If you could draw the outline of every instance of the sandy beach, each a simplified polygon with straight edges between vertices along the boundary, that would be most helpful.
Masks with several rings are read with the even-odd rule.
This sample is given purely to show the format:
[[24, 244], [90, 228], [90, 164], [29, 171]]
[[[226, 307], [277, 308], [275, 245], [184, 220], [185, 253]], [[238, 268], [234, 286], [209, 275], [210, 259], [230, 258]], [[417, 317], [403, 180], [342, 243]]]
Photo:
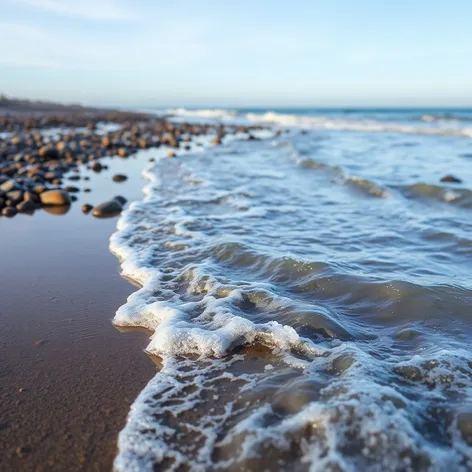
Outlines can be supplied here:
[[81, 203], [103, 201], [118, 192], [130, 199], [140, 199], [143, 182], [141, 174], [149, 155], [149, 150], [136, 159], [114, 161], [114, 170], [127, 173], [129, 179], [122, 183], [112, 182], [112, 170], [98, 174], [83, 170], [91, 179], [85, 184], [92, 189], [90, 193], [78, 193], [79, 199], [65, 215], [55, 215], [42, 211], [32, 215], [17, 215], [14, 219], [0, 218], [2, 274], [0, 288], [2, 307], [0, 314], [2, 328], [0, 377], [1, 381], [0, 416], [0, 470], [110, 470], [116, 447], [117, 434], [123, 426], [131, 403], [157, 369], [154, 364], [143, 352], [148, 334], [141, 332], [120, 332], [110, 323], [114, 313], [135, 288], [119, 276], [119, 264], [108, 248], [108, 240], [116, 225], [116, 218], [96, 219], [80, 211]]

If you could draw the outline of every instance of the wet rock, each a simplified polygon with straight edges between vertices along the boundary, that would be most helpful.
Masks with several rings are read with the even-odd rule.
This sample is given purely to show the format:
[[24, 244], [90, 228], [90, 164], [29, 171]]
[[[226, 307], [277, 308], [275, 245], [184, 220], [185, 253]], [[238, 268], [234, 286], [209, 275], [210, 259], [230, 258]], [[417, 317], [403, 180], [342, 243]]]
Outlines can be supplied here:
[[8, 180], [0, 185], [0, 190], [4, 192], [9, 192], [18, 188], [20, 188], [19, 187], [15, 180], [11, 179], [12, 180]]
[[16, 208], [11, 206], [9, 206], [2, 209], [2, 215], [7, 217], [11, 217], [15, 216], [18, 212]]
[[40, 208], [40, 204], [31, 200], [27, 200], [20, 203], [16, 206], [16, 209], [21, 213], [26, 213], [33, 212], [38, 209]]
[[100, 218], [112, 217], [120, 214], [123, 208], [121, 202], [115, 199], [108, 201], [94, 207], [92, 212], [93, 216]]
[[452, 175], [446, 175], [440, 179], [441, 182], [456, 183], [462, 183], [462, 180]]
[[71, 201], [69, 194], [64, 190], [58, 189], [53, 190], [49, 190], [41, 193], [40, 197], [42, 205], [54, 205], [58, 206], [69, 205]]
[[23, 198], [24, 192], [21, 190], [13, 190], [15, 191], [8, 192], [6, 195], [7, 199], [10, 200], [13, 206], [17, 204], [23, 200]]
[[65, 189], [64, 190], [70, 193], [76, 193], [80, 191], [81, 190], [77, 187], [73, 186], [67, 186], [63, 188]]
[[175, 152], [170, 151], [170, 153], [169, 151], [166, 155], [166, 157], [171, 158], [177, 157], [176, 156]]
[[33, 191], [38, 195], [46, 191], [46, 187], [43, 185], [37, 185], [33, 187]]
[[113, 181], [116, 182], [121, 182], [126, 181], [128, 177], [126, 175], [122, 174], [117, 174], [113, 176]]
[[60, 154], [58, 150], [54, 146], [50, 145], [42, 146], [39, 150], [39, 156], [43, 159], [58, 159], [60, 158]]
[[89, 188], [85, 188], [84, 187], [83, 192], [88, 193], [92, 190]]
[[118, 156], [124, 158], [128, 157], [129, 153], [128, 153], [127, 149], [123, 148], [119, 148], [118, 151]]
[[83, 213], [86, 214], [88, 214], [93, 208], [94, 207], [90, 204], [83, 204], [81, 208]]
[[68, 179], [73, 181], [77, 181], [80, 180], [80, 176], [78, 175], [71, 175], [73, 176], [69, 176]]
[[127, 199], [124, 197], [120, 195], [116, 195], [118, 196], [114, 196], [113, 199], [118, 201], [123, 205], [125, 205], [127, 203]]
[[95, 172], [101, 172], [101, 171], [103, 168], [102, 164], [99, 162], [95, 162], [89, 167]]

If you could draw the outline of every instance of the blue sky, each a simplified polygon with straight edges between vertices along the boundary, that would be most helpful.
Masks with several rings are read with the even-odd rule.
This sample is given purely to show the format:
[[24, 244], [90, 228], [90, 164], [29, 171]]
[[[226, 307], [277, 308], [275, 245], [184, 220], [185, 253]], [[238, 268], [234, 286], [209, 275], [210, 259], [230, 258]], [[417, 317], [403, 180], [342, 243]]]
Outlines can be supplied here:
[[0, 0], [0, 92], [20, 97], [82, 102], [87, 104], [133, 106], [466, 106], [472, 106], [472, 2], [468, 0], [322, 0], [237, 0]]

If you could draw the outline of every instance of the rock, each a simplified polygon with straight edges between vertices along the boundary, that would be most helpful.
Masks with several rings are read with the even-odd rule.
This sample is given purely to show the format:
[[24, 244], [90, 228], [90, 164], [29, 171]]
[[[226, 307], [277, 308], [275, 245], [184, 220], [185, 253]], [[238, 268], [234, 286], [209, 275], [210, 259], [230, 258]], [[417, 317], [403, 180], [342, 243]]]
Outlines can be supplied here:
[[217, 145], [221, 145], [222, 143], [222, 141], [220, 137], [219, 136], [214, 138], [213, 138], [211, 142], [212, 144]]
[[21, 213], [25, 213], [32, 212], [36, 210], [40, 207], [39, 203], [35, 202], [31, 200], [27, 200], [20, 203], [16, 206], [16, 209]]
[[8, 180], [0, 185], [0, 190], [4, 192], [9, 192], [18, 188], [20, 188], [19, 187], [15, 180], [11, 179], [12, 180]]
[[75, 195], [70, 195], [70, 198], [71, 202], [74, 202], [78, 200], [78, 197]]
[[73, 181], [77, 181], [80, 180], [80, 176], [78, 175], [71, 175], [73, 176], [69, 176], [68, 179]]
[[88, 214], [93, 208], [93, 206], [89, 204], [84, 204], [81, 209], [84, 214]]
[[113, 198], [112, 200], [102, 203], [93, 208], [93, 213], [92, 211], [93, 216], [100, 218], [104, 218], [116, 216], [120, 214], [123, 208], [121, 202]]
[[83, 192], [88, 193], [92, 190], [89, 188], [85, 188], [84, 187]]
[[112, 144], [111, 140], [108, 136], [104, 136], [102, 139], [101, 143], [103, 147], [108, 148], [110, 148]]
[[73, 186], [67, 186], [63, 188], [65, 189], [64, 190], [70, 193], [76, 193], [80, 191], [81, 190], [77, 187]]
[[39, 195], [38, 197], [37, 193], [29, 191], [25, 191], [27, 192], [24, 192], [23, 199], [24, 201], [28, 201], [39, 202], [40, 200]]
[[125, 205], [127, 203], [127, 199], [120, 195], [116, 195], [118, 196], [114, 196], [113, 199], [118, 201], [123, 205]]
[[59, 159], [60, 155], [59, 151], [53, 146], [51, 145], [47, 145], [42, 147], [39, 149], [39, 156], [43, 159], [55, 159], [53, 160]]
[[149, 160], [147, 161], [151, 162], [155, 162], [155, 158], [151, 158], [153, 157], [149, 158]]
[[117, 174], [113, 176], [113, 181], [116, 182], [122, 182], [126, 180], [127, 180], [127, 176], [122, 174]]
[[171, 158], [176, 157], [176, 154], [173, 152], [171, 151], [167, 153], [166, 157]]
[[123, 148], [119, 148], [117, 154], [118, 152], [118, 156], [124, 158], [128, 157], [129, 153], [128, 153], [127, 149]]
[[441, 182], [456, 183], [462, 183], [462, 180], [452, 175], [446, 175], [440, 179]]
[[15, 191], [8, 192], [6, 195], [6, 196], [11, 202], [13, 206], [17, 204], [23, 200], [23, 198], [24, 192], [21, 190], [13, 190]]
[[33, 191], [37, 194], [42, 194], [45, 190], [46, 192], [46, 187], [43, 185], [37, 185], [33, 187]]
[[12, 207], [11, 206], [3, 208], [2, 213], [2, 215], [8, 217], [12, 217], [16, 215], [18, 211], [17, 210], [15, 207]]
[[103, 168], [102, 164], [98, 162], [94, 162], [90, 167], [94, 172], [100, 172]]
[[44, 205], [58, 205], [56, 206], [65, 205], [70, 205], [71, 201], [69, 194], [65, 190], [58, 189], [54, 190], [48, 190], [40, 194], [41, 203]]

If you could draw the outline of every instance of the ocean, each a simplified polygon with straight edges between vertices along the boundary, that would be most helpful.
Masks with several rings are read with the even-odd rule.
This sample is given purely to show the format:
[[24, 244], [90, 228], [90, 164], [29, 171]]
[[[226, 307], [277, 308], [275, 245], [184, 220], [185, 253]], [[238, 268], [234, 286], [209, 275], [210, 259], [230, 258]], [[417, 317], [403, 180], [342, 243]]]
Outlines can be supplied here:
[[[160, 158], [144, 171], [148, 182], [143, 201], [134, 202], [122, 216], [109, 247], [121, 260], [122, 274], [139, 287], [115, 315], [115, 325], [143, 327], [153, 332], [146, 350], [160, 361], [161, 368], [135, 401], [119, 440], [115, 470], [236, 471], [472, 471], [472, 110], [392, 109], [311, 110], [307, 109], [260, 110], [174, 109], [155, 111], [182, 120], [265, 125], [255, 140], [230, 138], [221, 146], [201, 146], [175, 159]], [[456, 177], [456, 182], [440, 181], [446, 174]]]

